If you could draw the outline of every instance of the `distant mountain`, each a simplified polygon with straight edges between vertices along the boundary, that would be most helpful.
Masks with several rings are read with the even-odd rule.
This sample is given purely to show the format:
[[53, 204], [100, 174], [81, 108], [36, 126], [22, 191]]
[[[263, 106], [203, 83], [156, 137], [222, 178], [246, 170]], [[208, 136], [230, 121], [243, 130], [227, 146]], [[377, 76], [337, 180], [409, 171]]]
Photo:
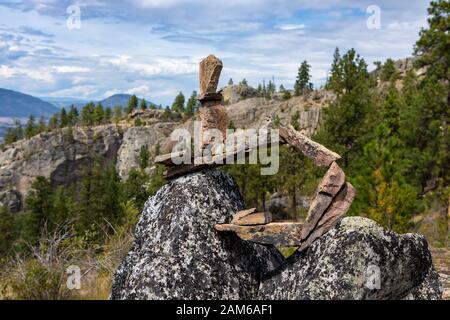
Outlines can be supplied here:
[[0, 89], [0, 117], [7, 117], [22, 118], [30, 116], [28, 115], [41, 116], [49, 116], [58, 111], [58, 108], [52, 104], [30, 95], [25, 94], [11, 90], [5, 89]]
[[[59, 108], [65, 107], [66, 109], [72, 105], [73, 105], [80, 109], [92, 100], [86, 100], [74, 98], [43, 97], [41, 99], [50, 103], [54, 105]], [[131, 96], [132, 95], [126, 94], [116, 94], [99, 101], [92, 101], [97, 104], [99, 102], [105, 107], [115, 108], [113, 107], [118, 106], [126, 107]], [[155, 103], [147, 101], [148, 106]], [[139, 103], [140, 103], [142, 99], [137, 98]]]
[[[119, 106], [126, 107], [131, 96], [132, 95], [126, 94], [116, 94], [100, 101], [103, 106], [112, 108], [116, 106]], [[153, 105], [157, 105], [155, 104], [146, 100], [148, 106]], [[140, 105], [140, 103], [142, 99], [137, 98]]]
[[66, 108], [70, 107], [72, 105], [77, 106], [75, 107], [80, 108], [89, 102], [88, 100], [76, 98], [66, 97], [40, 97], [41, 100], [48, 102], [59, 108], [65, 107]]

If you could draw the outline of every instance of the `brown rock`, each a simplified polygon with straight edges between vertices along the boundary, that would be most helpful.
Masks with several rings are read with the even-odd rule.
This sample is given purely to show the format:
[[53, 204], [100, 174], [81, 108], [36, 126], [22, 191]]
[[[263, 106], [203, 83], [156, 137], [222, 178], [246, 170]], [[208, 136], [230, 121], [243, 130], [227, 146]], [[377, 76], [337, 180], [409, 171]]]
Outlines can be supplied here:
[[[202, 125], [202, 136], [201, 149], [212, 143], [223, 143], [226, 138], [226, 131], [228, 127], [229, 121], [227, 114], [223, 105], [216, 105], [215, 106], [203, 107], [199, 108], [199, 117], [201, 121]], [[215, 141], [212, 132], [208, 132], [212, 129], [218, 129], [222, 135], [222, 141]]]
[[210, 55], [204, 59], [200, 63], [199, 73], [200, 83], [200, 95], [201, 97], [205, 95], [210, 94], [216, 93], [217, 88], [219, 81], [221, 70], [222, 72], [223, 65], [222, 61], [213, 55]]
[[308, 213], [302, 232], [302, 240], [306, 239], [310, 233], [314, 230], [318, 222], [331, 203], [333, 198], [342, 187], [345, 182], [345, 174], [339, 166], [335, 163], [333, 163], [325, 175], [318, 187], [316, 196], [312, 202], [310, 207]]
[[154, 160], [155, 164], [161, 164], [169, 166], [174, 165], [172, 159], [175, 158], [182, 158], [185, 153], [185, 151], [179, 151], [171, 153], [157, 156], [156, 156]]
[[280, 126], [279, 130], [280, 136], [287, 143], [291, 145], [300, 151], [306, 156], [312, 159], [315, 164], [319, 166], [329, 166], [335, 161], [341, 159], [341, 156], [334, 152], [326, 148], [322, 145], [312, 140], [300, 133], [293, 129]]
[[322, 216], [313, 232], [311, 233], [305, 241], [303, 241], [298, 251], [302, 251], [309, 247], [313, 242], [324, 234], [336, 225], [344, 216], [349, 209], [354, 199], [356, 193], [354, 188], [351, 184], [347, 182], [343, 188], [339, 192], [323, 216]]
[[234, 222], [234, 224], [243, 226], [260, 225], [267, 224], [271, 222], [272, 222], [272, 214], [269, 212], [257, 212], [259, 213], [255, 213], [247, 215], [241, 218]]
[[342, 187], [345, 181], [345, 174], [342, 169], [338, 166], [336, 162], [333, 162], [323, 178], [321, 183], [319, 186], [318, 192], [322, 193], [326, 193], [332, 196], [336, 195]]
[[234, 224], [240, 219], [248, 215], [256, 212], [256, 208], [253, 208], [249, 209], [240, 211], [233, 215], [233, 217], [231, 223]]
[[269, 223], [264, 225], [248, 226], [240, 226], [232, 224], [221, 224], [215, 225], [215, 230], [222, 232], [234, 232], [240, 239], [266, 245], [282, 246], [286, 247], [291, 246], [299, 246], [301, 242], [300, 238], [302, 226], [302, 223], [288, 222], [283, 222], [281, 223]]

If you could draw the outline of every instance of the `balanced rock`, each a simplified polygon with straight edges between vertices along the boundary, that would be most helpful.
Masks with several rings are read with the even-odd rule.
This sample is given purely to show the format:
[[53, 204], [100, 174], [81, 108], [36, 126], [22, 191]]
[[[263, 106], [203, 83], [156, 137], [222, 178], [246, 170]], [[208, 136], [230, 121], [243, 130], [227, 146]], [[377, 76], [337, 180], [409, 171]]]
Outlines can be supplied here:
[[288, 258], [284, 265], [275, 271], [271, 272], [262, 283], [259, 292], [258, 299], [440, 299], [442, 292], [442, 288], [437, 274], [432, 265], [431, 257], [426, 240], [423, 236], [416, 234], [408, 234], [400, 235], [394, 232], [387, 231], [372, 220], [360, 217], [348, 217], [343, 220], [316, 241], [304, 252], [298, 252]]
[[210, 94], [216, 93], [217, 88], [219, 81], [220, 76], [223, 66], [223, 62], [213, 55], [210, 55], [204, 59], [200, 63], [199, 68], [200, 90], [200, 97]]
[[187, 175], [169, 182], [147, 201], [135, 231], [135, 239], [133, 247], [119, 267], [113, 279], [111, 299], [251, 299], [255, 298], [263, 274], [278, 267], [283, 259], [276, 249], [241, 240], [235, 234], [217, 232], [213, 225], [231, 222], [234, 213], [243, 209], [243, 200], [233, 179], [228, 175], [216, 170], [207, 170], [199, 173]]

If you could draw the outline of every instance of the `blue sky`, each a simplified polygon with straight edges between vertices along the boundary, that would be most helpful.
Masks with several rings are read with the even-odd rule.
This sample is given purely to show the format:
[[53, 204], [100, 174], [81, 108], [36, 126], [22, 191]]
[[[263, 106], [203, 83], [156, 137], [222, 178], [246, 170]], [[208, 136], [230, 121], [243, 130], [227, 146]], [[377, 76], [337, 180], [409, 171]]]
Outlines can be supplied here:
[[[277, 85], [281, 84], [290, 89], [293, 85], [299, 64], [305, 59], [311, 64], [313, 81], [316, 86], [324, 83], [330, 66], [334, 49], [338, 47], [343, 51], [353, 47], [372, 66], [373, 61], [410, 56], [420, 28], [426, 25], [428, 1], [363, 1], [333, 0], [311, 1], [283, 0], [191, 0], [133, 0], [125, 1], [103, 0], [66, 1], [57, 0], [0, 0], [0, 87], [11, 89], [43, 97], [73, 97], [87, 99], [101, 99], [115, 93], [135, 93], [157, 103], [170, 104], [180, 89], [187, 94], [198, 88], [198, 62], [212, 52], [225, 62], [221, 80], [224, 86], [230, 77], [237, 82], [244, 78], [252, 85], [274, 78]], [[72, 5], [79, 6], [81, 14], [81, 29], [69, 29], [66, 22], [69, 16], [66, 9]], [[373, 11], [367, 12], [369, 5], [376, 5], [380, 10], [380, 29], [366, 27]]]

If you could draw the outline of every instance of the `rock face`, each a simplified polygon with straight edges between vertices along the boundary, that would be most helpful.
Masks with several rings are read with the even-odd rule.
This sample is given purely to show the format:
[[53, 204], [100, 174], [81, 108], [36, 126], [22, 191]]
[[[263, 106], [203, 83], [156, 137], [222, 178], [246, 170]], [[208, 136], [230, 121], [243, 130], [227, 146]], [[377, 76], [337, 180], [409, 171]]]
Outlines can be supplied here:
[[344, 219], [334, 228], [317, 240], [304, 252], [295, 254], [287, 259], [283, 266], [269, 274], [261, 284], [258, 299], [416, 299], [440, 299], [442, 290], [437, 274], [432, 265], [431, 257], [426, 240], [418, 234], [409, 234], [401, 235], [387, 231], [373, 221], [365, 218], [357, 217], [349, 217]]
[[256, 97], [260, 97], [261, 95], [257, 90], [250, 86], [243, 84], [239, 84], [237, 85], [230, 85], [225, 87], [221, 92], [223, 96], [223, 101], [227, 104], [233, 104], [238, 102], [244, 99], [252, 98]]
[[114, 277], [111, 295], [111, 299], [251, 299], [256, 297], [260, 280], [263, 274], [276, 268], [282, 261], [281, 255], [274, 249], [241, 240], [234, 234], [221, 234], [214, 230], [214, 224], [230, 222], [234, 213], [243, 209], [243, 200], [232, 178], [220, 171], [210, 170], [178, 178], [170, 182], [148, 200], [136, 229], [134, 246], [121, 264]]
[[121, 130], [112, 125], [91, 128], [75, 128], [71, 131], [66, 129], [53, 133], [42, 133], [30, 139], [18, 141], [5, 149], [0, 155], [0, 205], [7, 205], [14, 212], [21, 208], [21, 198], [26, 195], [30, 188], [31, 184], [37, 176], [46, 176], [54, 185], [63, 184], [70, 181], [74, 181], [80, 176], [80, 172], [83, 166], [90, 163], [95, 156], [102, 156], [111, 160], [116, 156], [122, 137]]
[[133, 168], [139, 168], [139, 164], [138, 157], [142, 146], [146, 147], [152, 155], [155, 154], [155, 150], [157, 143], [161, 141], [172, 132], [174, 125], [170, 123], [157, 123], [146, 126], [136, 127], [132, 127], [125, 131], [117, 155], [117, 172], [122, 179], [126, 179], [130, 170]]

